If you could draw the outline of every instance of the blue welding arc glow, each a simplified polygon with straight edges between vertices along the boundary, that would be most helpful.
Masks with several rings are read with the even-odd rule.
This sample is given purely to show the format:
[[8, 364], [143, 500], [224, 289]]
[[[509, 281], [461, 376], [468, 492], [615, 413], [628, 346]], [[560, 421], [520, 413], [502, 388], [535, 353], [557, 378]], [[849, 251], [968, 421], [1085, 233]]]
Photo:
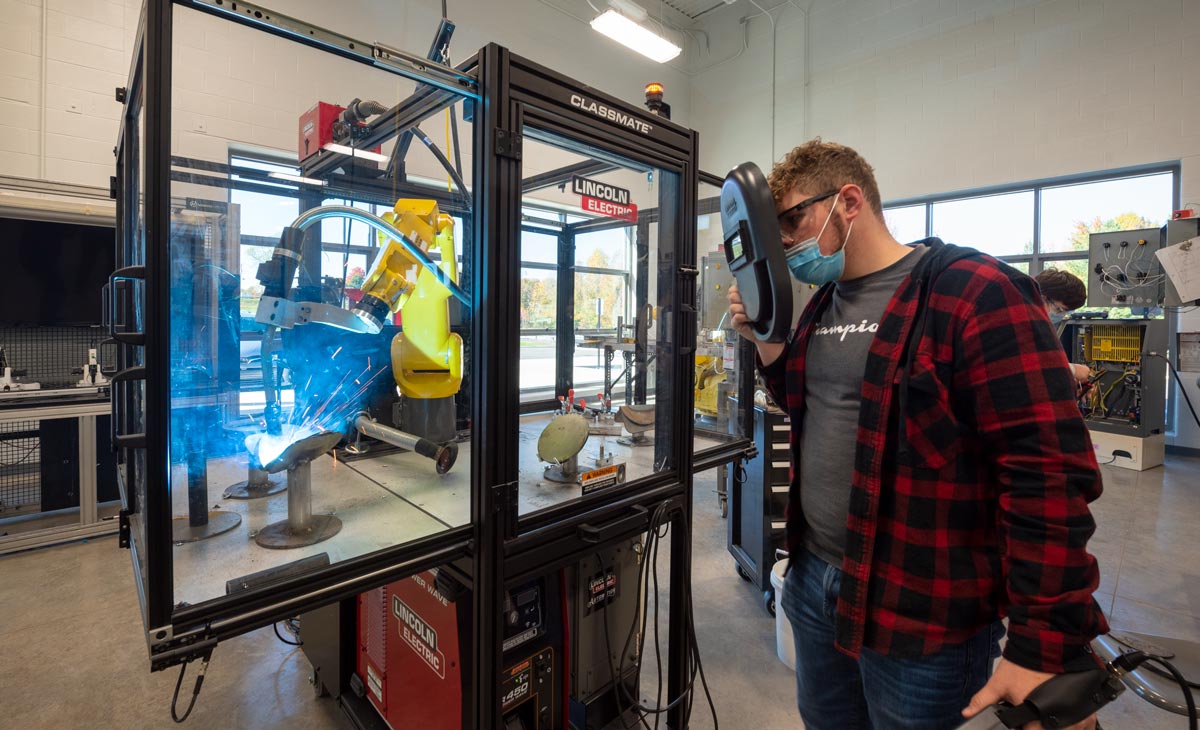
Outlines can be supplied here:
[[385, 220], [368, 212], [347, 206], [328, 205], [311, 209], [302, 214], [293, 222], [292, 227], [301, 231], [318, 221], [327, 218], [347, 218], [359, 221], [384, 233], [399, 242], [412, 257], [432, 273], [439, 282], [449, 290], [451, 294], [467, 307], [471, 306], [470, 296], [464, 291], [418, 246], [406, 235]]

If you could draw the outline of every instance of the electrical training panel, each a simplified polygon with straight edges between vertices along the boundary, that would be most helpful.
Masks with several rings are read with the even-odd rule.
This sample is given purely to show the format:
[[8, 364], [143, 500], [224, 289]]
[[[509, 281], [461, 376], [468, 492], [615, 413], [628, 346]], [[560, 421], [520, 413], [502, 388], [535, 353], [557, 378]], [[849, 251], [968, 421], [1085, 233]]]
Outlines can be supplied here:
[[1079, 404], [1089, 429], [1145, 438], [1163, 432], [1165, 421], [1165, 360], [1149, 353], [1165, 354], [1167, 334], [1166, 320], [1161, 319], [1136, 320], [1068, 320], [1064, 335], [1070, 338], [1072, 362], [1086, 364], [1091, 371], [1089, 385], [1080, 398]]
[[1162, 242], [1162, 231], [1157, 228], [1141, 229], [1091, 234], [1089, 244], [1087, 305], [1091, 307], [1124, 307], [1135, 308], [1160, 306], [1164, 298], [1166, 276], [1155, 254]]

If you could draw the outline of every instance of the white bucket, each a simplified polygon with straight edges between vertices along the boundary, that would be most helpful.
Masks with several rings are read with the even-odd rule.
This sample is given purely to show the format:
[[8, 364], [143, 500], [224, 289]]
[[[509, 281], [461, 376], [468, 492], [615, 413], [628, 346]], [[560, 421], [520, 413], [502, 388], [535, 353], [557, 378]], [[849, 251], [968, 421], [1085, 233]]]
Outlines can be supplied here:
[[770, 578], [775, 597], [775, 619], [777, 654], [780, 660], [791, 670], [795, 671], [795, 649], [791, 624], [786, 616], [782, 606], [782, 600], [784, 580], [784, 574], [788, 560], [784, 558], [773, 565]]

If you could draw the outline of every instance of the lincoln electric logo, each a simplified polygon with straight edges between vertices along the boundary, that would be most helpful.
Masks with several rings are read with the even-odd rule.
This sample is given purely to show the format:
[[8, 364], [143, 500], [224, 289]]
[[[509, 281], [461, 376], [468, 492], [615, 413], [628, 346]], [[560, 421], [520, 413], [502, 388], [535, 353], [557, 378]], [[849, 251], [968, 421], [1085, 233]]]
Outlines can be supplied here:
[[409, 607], [397, 596], [392, 595], [392, 606], [394, 615], [400, 622], [400, 636], [433, 670], [440, 678], [445, 679], [445, 656], [438, 648], [438, 639], [436, 631]]
[[572, 94], [570, 98], [570, 105], [643, 134], [648, 134], [652, 131], [653, 126], [633, 116], [613, 108], [587, 99], [579, 95]]

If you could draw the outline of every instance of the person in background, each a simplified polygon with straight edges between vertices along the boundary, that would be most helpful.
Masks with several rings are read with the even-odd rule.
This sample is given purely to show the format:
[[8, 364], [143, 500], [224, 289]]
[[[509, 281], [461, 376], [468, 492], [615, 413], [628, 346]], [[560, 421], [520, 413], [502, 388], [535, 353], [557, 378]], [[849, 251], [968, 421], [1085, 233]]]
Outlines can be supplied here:
[[[790, 415], [792, 471], [787, 513], [789, 565], [780, 603], [794, 630], [798, 708], [807, 730], [952, 730], [1001, 699], [1016, 704], [1052, 675], [1098, 667], [1088, 642], [1109, 629], [1093, 594], [1100, 580], [1096, 561], [1086, 550], [1095, 525], [1087, 504], [1102, 493], [1100, 475], [1066, 358], [1033, 280], [992, 257], [933, 238], [903, 246], [888, 233], [873, 168], [850, 147], [815, 139], [793, 149], [769, 176], [790, 271], [801, 282], [820, 286], [785, 344], [755, 340], [738, 288], [729, 289], [730, 323], [758, 350], [758, 366], [773, 398]], [[1008, 638], [1001, 660], [993, 667], [1008, 617]], [[1094, 729], [1094, 716], [1073, 727]]]
[[[1053, 268], [1044, 270], [1035, 277], [1045, 303], [1045, 308], [1052, 322], [1056, 327], [1072, 312], [1086, 304], [1086, 291], [1084, 283], [1077, 277], [1071, 273]], [[1087, 383], [1091, 371], [1086, 365], [1074, 363], [1070, 366], [1078, 384]]]

